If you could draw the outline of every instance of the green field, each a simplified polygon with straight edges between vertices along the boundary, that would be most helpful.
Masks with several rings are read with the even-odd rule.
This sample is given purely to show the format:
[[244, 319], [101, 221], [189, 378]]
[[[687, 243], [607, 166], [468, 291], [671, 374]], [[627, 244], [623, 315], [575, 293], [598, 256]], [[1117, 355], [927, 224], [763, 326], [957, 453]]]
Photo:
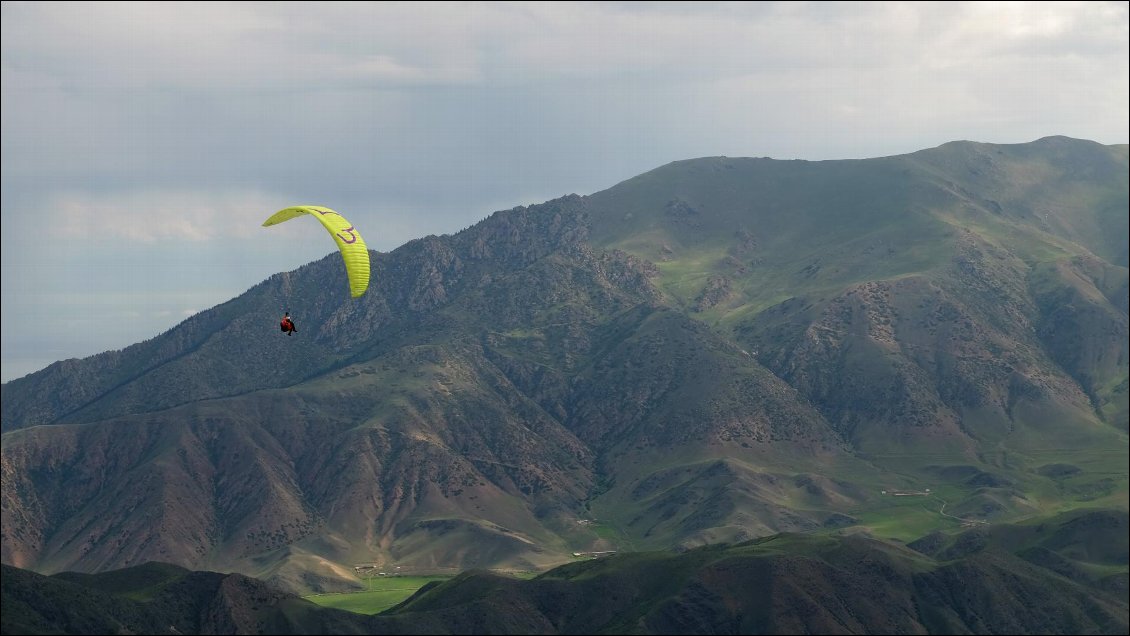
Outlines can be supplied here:
[[368, 579], [366, 585], [372, 588], [357, 592], [311, 595], [304, 598], [321, 606], [362, 614], [371, 615], [379, 613], [392, 607], [406, 599], [427, 583], [434, 581], [445, 581], [452, 577], [444, 576], [393, 576]]

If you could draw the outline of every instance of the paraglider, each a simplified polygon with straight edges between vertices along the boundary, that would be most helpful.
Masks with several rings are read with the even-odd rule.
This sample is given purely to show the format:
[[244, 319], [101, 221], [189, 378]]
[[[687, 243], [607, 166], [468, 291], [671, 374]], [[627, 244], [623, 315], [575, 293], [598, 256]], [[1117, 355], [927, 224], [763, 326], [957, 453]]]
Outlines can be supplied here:
[[342, 254], [352, 297], [357, 298], [363, 295], [368, 287], [370, 275], [370, 263], [369, 252], [363, 239], [351, 223], [334, 210], [322, 206], [303, 205], [285, 208], [272, 215], [262, 225], [266, 227], [274, 225], [308, 214], [318, 220], [332, 236]]
[[280, 322], [281, 331], [285, 332], [289, 336], [294, 333], [298, 332], [292, 320], [289, 315], [289, 312], [285, 312], [283, 317]]

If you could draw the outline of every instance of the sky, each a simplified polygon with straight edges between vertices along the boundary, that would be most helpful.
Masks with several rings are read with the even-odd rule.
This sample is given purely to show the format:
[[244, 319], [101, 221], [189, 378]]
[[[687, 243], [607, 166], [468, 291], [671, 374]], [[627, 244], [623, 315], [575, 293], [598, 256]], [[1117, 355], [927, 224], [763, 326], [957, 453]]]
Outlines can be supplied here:
[[1113, 145], [1130, 141], [1128, 2], [906, 2], [599, 3], [9, 2], [0, 3], [2, 47], [0, 380], [7, 382], [59, 361], [123, 348], [171, 329], [188, 317], [236, 297], [276, 273], [296, 269], [337, 249], [311, 218], [263, 229], [261, 222], [280, 208], [301, 204], [327, 205], [350, 218], [373, 251], [390, 251], [417, 237], [457, 233], [495, 212], [571, 194], [591, 194], [673, 161], [709, 156], [818, 160], [870, 158], [908, 153], [957, 140], [1013, 144], [1058, 134]]

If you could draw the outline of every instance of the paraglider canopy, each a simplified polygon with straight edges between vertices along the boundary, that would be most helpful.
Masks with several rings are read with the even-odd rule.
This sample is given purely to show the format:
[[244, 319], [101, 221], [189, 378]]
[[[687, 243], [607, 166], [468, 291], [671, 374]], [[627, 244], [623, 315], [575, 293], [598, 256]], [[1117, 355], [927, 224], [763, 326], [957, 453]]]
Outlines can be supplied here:
[[319, 221], [334, 239], [343, 257], [352, 297], [357, 298], [364, 294], [368, 287], [370, 275], [370, 262], [368, 250], [362, 238], [350, 222], [333, 210], [322, 206], [303, 205], [285, 208], [275, 213], [262, 224], [265, 227], [275, 225], [303, 215], [310, 215]]

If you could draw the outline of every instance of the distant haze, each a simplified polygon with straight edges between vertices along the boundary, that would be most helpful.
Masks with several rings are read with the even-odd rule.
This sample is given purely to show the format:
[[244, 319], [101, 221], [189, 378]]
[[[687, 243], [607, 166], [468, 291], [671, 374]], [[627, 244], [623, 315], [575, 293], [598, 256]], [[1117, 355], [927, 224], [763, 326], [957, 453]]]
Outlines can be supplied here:
[[573, 193], [591, 194], [671, 161], [717, 155], [817, 160], [873, 157], [907, 153], [960, 139], [1007, 145], [1059, 134], [1109, 144], [1127, 144], [1130, 117], [1128, 7], [1126, 2], [1052, 3], [125, 3], [5, 2], [2, 6], [2, 177], [0, 183], [2, 258], [2, 379], [7, 382], [60, 360], [124, 347], [159, 334], [199, 311], [226, 301], [277, 272], [291, 270], [333, 251], [333, 243], [313, 221], [262, 229], [261, 220], [288, 204], [318, 204], [338, 209], [355, 223], [373, 250], [388, 251], [416, 237], [457, 232], [496, 211]]

